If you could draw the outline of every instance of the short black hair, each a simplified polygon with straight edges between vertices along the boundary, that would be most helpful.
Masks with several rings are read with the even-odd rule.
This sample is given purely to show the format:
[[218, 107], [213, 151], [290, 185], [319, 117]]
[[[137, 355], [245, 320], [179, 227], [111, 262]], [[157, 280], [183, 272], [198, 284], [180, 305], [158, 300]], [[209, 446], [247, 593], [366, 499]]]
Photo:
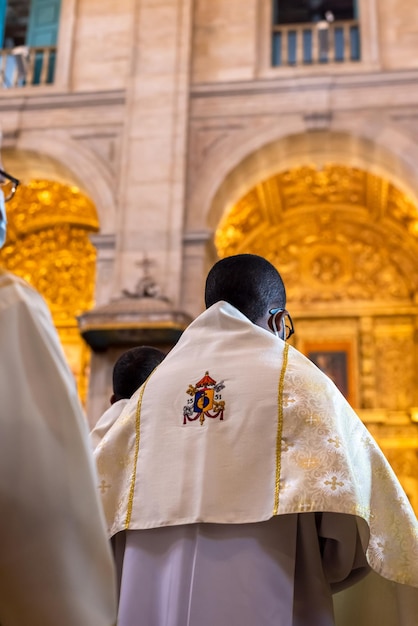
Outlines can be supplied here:
[[139, 346], [128, 350], [121, 355], [116, 362], [113, 369], [113, 392], [115, 401], [126, 398], [130, 398], [135, 391], [142, 385], [151, 373], [162, 361], [166, 357], [165, 353], [156, 348], [148, 346]]
[[271, 263], [261, 256], [249, 254], [240, 254], [222, 259], [213, 266], [206, 279], [205, 296], [205, 303], [207, 308], [222, 300], [230, 303], [254, 323], [265, 315], [274, 301], [277, 307], [286, 308], [286, 294], [283, 281], [279, 273]]

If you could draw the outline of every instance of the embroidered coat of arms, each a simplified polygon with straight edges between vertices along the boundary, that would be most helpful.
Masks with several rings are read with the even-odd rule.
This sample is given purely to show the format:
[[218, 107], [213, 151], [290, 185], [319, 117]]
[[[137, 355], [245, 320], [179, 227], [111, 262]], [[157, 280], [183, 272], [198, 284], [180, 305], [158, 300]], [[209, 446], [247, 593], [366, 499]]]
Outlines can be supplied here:
[[183, 425], [186, 425], [189, 420], [190, 422], [198, 420], [202, 426], [206, 418], [218, 418], [223, 421], [225, 402], [222, 398], [221, 392], [225, 388], [224, 381], [217, 382], [209, 376], [209, 372], [207, 370], [204, 377], [194, 385], [190, 384], [186, 392], [190, 397], [183, 409]]

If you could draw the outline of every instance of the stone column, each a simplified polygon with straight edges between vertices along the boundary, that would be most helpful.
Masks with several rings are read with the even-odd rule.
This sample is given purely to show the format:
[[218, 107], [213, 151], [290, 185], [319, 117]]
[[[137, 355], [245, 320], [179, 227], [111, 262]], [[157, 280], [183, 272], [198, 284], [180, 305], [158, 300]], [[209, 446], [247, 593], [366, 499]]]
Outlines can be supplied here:
[[133, 21], [133, 35], [131, 67], [128, 83], [127, 106], [120, 178], [119, 198], [120, 214], [117, 236], [117, 260], [116, 285], [131, 290], [138, 280], [138, 268], [135, 263], [145, 255], [153, 262], [153, 271], [158, 284], [174, 304], [179, 304], [181, 273], [183, 221], [186, 169], [187, 119], [189, 95], [192, 0], [136, 0]]
[[204, 300], [204, 287], [207, 274], [212, 265], [218, 260], [215, 248], [213, 242], [213, 234], [209, 229], [199, 231], [188, 231], [184, 236], [183, 264], [181, 298], [181, 307], [194, 317], [200, 314], [205, 309]]
[[[91, 356], [89, 384], [86, 405], [86, 414], [90, 429], [94, 426], [101, 414], [108, 408], [111, 392], [113, 364], [115, 359], [113, 354], [98, 355], [92, 352]], [[101, 305], [109, 302], [114, 294], [112, 290], [112, 278], [114, 273], [115, 255], [115, 235], [109, 235], [93, 234], [90, 238], [97, 251], [97, 262], [95, 306]]]
[[96, 306], [106, 303], [115, 295], [112, 289], [112, 280], [114, 272], [115, 258], [115, 236], [111, 234], [95, 234], [89, 237], [97, 252], [96, 273], [95, 307]]

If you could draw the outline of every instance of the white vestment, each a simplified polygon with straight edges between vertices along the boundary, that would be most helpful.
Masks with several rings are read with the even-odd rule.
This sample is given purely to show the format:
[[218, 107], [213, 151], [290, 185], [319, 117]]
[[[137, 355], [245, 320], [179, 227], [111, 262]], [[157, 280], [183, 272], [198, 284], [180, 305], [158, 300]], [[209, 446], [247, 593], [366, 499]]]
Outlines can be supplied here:
[[90, 438], [92, 450], [94, 451], [101, 441], [103, 437], [115, 422], [128, 402], [128, 399], [120, 399], [112, 404], [101, 416], [92, 430], [90, 434]]
[[214, 626], [334, 626], [331, 586], [339, 590], [368, 573], [368, 566], [356, 532], [356, 519], [337, 514], [327, 514], [326, 524], [333, 524], [333, 540], [326, 540], [327, 529], [322, 527], [322, 515], [310, 513], [276, 516], [268, 521], [250, 524], [208, 524], [200, 523], [118, 533], [114, 539], [116, 561], [120, 575], [120, 606], [117, 626]]
[[67, 364], [49, 312], [42, 298], [23, 280], [3, 271], [0, 275], [0, 388], [1, 410], [0, 495], [0, 622], [1, 626], [112, 626], [116, 619], [116, 601], [114, 569], [106, 535], [103, 515], [97, 495], [97, 476], [89, 446], [88, 429], [78, 398], [75, 382]]
[[[309, 614], [322, 611], [324, 624], [333, 624], [331, 592], [350, 585], [369, 568], [398, 587], [412, 590], [411, 608], [418, 598], [418, 523], [406, 496], [378, 446], [331, 380], [303, 355], [268, 332], [250, 323], [248, 319], [227, 303], [217, 303], [197, 318], [188, 328], [155, 373], [139, 388], [94, 452], [103, 484], [102, 495], [110, 536], [114, 536], [120, 580], [120, 619], [131, 612], [138, 599], [133, 591], [146, 575], [145, 562], [160, 572], [167, 602], [175, 592], [179, 577], [186, 586], [189, 610], [187, 623], [174, 615], [171, 622], [157, 616], [156, 602], [161, 603], [164, 595], [148, 593], [143, 599], [143, 612], [154, 616], [149, 626], [202, 626], [194, 608], [211, 601], [214, 623], [225, 625], [256, 626], [250, 610], [241, 612], [234, 623], [225, 617], [242, 595], [261, 610], [263, 600], [259, 590], [267, 588], [246, 584], [232, 591], [232, 579], [239, 579], [247, 558], [252, 577], [269, 580], [268, 567], [274, 567], [276, 579], [292, 579], [293, 589], [278, 584], [276, 600], [266, 601], [274, 615], [282, 614], [282, 621], [270, 621], [277, 626], [317, 626]], [[212, 598], [201, 593], [228, 570], [231, 590], [217, 586]], [[218, 542], [229, 556], [223, 561], [219, 553], [216, 567], [211, 566], [216, 542], [209, 537], [212, 528], [216, 528]], [[409, 610], [396, 622], [388, 622], [386, 626], [410, 626], [413, 613]], [[309, 581], [318, 581], [319, 607], [307, 592]], [[320, 527], [312, 543], [312, 522], [321, 513]], [[243, 540], [234, 558], [234, 532]], [[287, 614], [279, 608], [284, 596], [288, 607]], [[184, 596], [181, 605], [174, 603], [184, 617]], [[241, 536], [243, 527], [256, 534]], [[164, 547], [158, 551], [158, 530]], [[120, 546], [125, 540], [126, 544], [122, 560]], [[278, 556], [272, 566], [269, 554]], [[263, 544], [265, 532], [271, 540]], [[338, 603], [337, 616], [345, 599]]]

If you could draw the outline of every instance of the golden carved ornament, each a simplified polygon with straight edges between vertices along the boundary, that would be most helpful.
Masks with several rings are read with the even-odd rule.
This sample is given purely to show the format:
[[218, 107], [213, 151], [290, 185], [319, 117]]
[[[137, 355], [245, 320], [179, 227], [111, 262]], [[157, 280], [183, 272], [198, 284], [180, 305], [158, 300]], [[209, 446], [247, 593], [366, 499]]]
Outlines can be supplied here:
[[322, 169], [306, 166], [287, 171], [265, 182], [267, 185], [275, 184], [279, 186], [283, 200], [283, 210], [287, 210], [301, 206], [321, 203], [332, 204], [364, 205], [367, 186], [367, 176], [366, 172], [356, 169], [343, 166], [329, 164]]
[[401, 224], [407, 231], [411, 235], [418, 238], [418, 216], [417, 207], [411, 199], [396, 188], [390, 185], [387, 202], [387, 212], [389, 217], [396, 223]]
[[46, 299], [57, 323], [67, 320], [73, 320], [76, 315], [92, 306], [93, 298], [96, 252], [88, 237], [89, 233], [98, 230], [98, 220], [94, 204], [75, 187], [70, 187], [54, 182], [36, 180], [22, 186], [11, 201], [7, 205], [8, 226], [6, 243], [0, 254], [3, 266], [30, 282]]
[[379, 399], [379, 406], [392, 410], [407, 410], [414, 405], [414, 399], [416, 386], [415, 356], [413, 351], [414, 335], [414, 330], [411, 318], [404, 320], [395, 317], [391, 324], [387, 324], [383, 329], [379, 329], [378, 319], [376, 320], [375, 337], [375, 361], [377, 365], [376, 370], [376, 392]]
[[6, 204], [8, 223], [6, 244], [0, 252], [0, 261], [3, 267], [27, 280], [47, 301], [70, 364], [79, 384], [80, 395], [85, 398], [89, 352], [77, 330], [76, 315], [91, 308], [93, 304], [96, 263], [96, 251], [89, 238], [89, 234], [98, 230], [98, 219], [94, 204], [77, 188], [45, 180], [35, 180], [25, 185], [21, 185], [12, 200]]
[[99, 226], [96, 209], [90, 199], [86, 196], [75, 186], [69, 186], [56, 182], [45, 180], [32, 180], [28, 184], [20, 186], [15, 196], [7, 205], [8, 223], [7, 242], [11, 243], [16, 239], [28, 234], [58, 225], [64, 224], [81, 227], [87, 231], [96, 232]]
[[383, 297], [395, 301], [412, 301], [418, 290], [418, 212], [412, 201], [386, 181], [362, 170], [328, 163], [322, 170], [306, 166], [284, 172], [260, 183], [237, 202], [221, 221], [215, 237], [219, 257], [245, 252], [249, 252], [265, 256], [278, 267], [288, 287], [289, 303], [323, 302], [349, 300], [371, 301]]

